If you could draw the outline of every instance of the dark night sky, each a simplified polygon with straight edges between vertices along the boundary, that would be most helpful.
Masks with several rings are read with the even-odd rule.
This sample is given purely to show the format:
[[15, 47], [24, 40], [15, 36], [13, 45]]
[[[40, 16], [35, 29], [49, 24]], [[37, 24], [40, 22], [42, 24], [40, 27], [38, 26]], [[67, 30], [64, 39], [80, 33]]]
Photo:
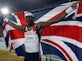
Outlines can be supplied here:
[[45, 6], [49, 6], [58, 4], [63, 3], [68, 1], [66, 0], [0, 0], [0, 7], [9, 6], [9, 7], [11, 10], [11, 12], [14, 12], [28, 10], [33, 10], [45, 7]]

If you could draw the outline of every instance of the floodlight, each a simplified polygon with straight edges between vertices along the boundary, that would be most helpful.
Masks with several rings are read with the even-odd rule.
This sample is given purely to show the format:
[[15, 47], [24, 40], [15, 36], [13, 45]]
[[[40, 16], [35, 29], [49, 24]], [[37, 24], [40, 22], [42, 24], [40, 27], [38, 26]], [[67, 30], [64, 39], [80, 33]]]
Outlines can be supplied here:
[[1, 9], [1, 13], [4, 15], [9, 14], [9, 8], [8, 7], [4, 7]]

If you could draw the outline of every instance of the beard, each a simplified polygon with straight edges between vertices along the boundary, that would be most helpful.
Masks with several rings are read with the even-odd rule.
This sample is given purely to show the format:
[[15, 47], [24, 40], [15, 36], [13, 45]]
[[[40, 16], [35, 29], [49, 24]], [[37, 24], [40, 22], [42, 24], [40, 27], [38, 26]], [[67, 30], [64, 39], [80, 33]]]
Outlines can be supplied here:
[[34, 24], [35, 23], [31, 20], [29, 20], [29, 26], [33, 26]]

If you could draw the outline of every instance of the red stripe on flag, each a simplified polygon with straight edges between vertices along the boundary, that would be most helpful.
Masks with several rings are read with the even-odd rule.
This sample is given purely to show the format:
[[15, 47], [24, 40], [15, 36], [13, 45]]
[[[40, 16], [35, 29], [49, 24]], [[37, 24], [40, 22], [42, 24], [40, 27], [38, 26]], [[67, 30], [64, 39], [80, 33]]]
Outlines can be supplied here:
[[24, 14], [24, 12], [16, 12], [15, 14], [17, 15], [20, 20], [20, 21], [23, 26], [27, 26], [27, 24]]
[[77, 13], [78, 14], [82, 14], [82, 2], [79, 2]]
[[42, 33], [43, 36], [51, 36], [55, 35], [56, 36], [60, 36], [74, 39], [80, 41], [78, 42], [82, 42], [82, 27], [76, 26], [49, 26], [45, 28], [44, 29]]
[[52, 21], [56, 19], [63, 14], [64, 14], [66, 9], [56, 15], [54, 16], [50, 19], [47, 21]]
[[4, 20], [3, 29], [4, 30], [5, 30], [5, 26], [9, 23], [5, 21]]
[[24, 38], [24, 31], [22, 30], [15, 30], [17, 29], [8, 31], [9, 37], [10, 35], [11, 40], [22, 38]]
[[68, 57], [65, 57], [69, 59], [69, 61], [73, 61], [71, 57], [69, 55], [63, 48], [64, 47], [62, 47], [56, 43], [47, 39], [44, 40], [44, 41], [54, 45], [55, 46], [56, 46], [63, 51], [63, 53]]

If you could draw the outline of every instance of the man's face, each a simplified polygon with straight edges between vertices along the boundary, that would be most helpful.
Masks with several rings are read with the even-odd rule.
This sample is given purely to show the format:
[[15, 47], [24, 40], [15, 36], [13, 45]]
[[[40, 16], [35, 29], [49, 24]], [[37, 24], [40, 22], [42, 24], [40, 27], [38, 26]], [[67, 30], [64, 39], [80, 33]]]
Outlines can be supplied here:
[[26, 20], [29, 25], [33, 24], [33, 21], [34, 17], [30, 16], [26, 16]]

